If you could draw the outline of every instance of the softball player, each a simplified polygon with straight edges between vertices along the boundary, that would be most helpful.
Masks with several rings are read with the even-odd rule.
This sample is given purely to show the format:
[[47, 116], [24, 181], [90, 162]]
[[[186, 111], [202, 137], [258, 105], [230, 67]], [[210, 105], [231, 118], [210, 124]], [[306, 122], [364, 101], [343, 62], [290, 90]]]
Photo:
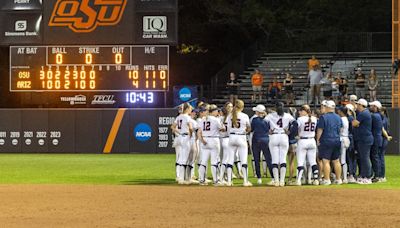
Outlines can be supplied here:
[[302, 176], [304, 172], [304, 168], [306, 165], [306, 158], [312, 170], [313, 182], [311, 182], [315, 185], [319, 185], [318, 176], [319, 178], [318, 169], [316, 162], [317, 147], [315, 139], [315, 134], [317, 123], [317, 118], [311, 115], [311, 111], [309, 105], [304, 105], [300, 108], [299, 113], [300, 117], [297, 119], [299, 140], [298, 142], [297, 155], [297, 161], [298, 167], [296, 185], [301, 185]]
[[191, 119], [189, 115], [192, 111], [192, 106], [188, 103], [183, 104], [183, 110], [181, 114], [176, 118], [174, 123], [172, 124], [171, 128], [174, 133], [178, 135], [178, 139], [176, 141], [175, 149], [177, 150], [178, 158], [178, 164], [179, 168], [178, 177], [178, 184], [186, 184], [189, 180], [187, 179], [186, 170], [188, 168], [189, 162], [190, 141], [189, 139], [192, 135], [193, 129]]
[[219, 133], [224, 127], [218, 118], [218, 110], [216, 105], [212, 105], [209, 111], [210, 115], [200, 121], [199, 126], [198, 137], [200, 141], [201, 152], [201, 161], [199, 169], [199, 181], [200, 185], [206, 185], [205, 178], [205, 172], [207, 167], [208, 161], [211, 156], [211, 168], [213, 179], [214, 185], [219, 185], [219, 179], [217, 175], [218, 166], [220, 150]]
[[[286, 164], [286, 157], [288, 152], [289, 144], [288, 131], [290, 123], [294, 120], [293, 116], [287, 113], [284, 113], [284, 107], [283, 103], [279, 102], [276, 106], [276, 112], [267, 115], [265, 119], [270, 125], [270, 135], [269, 148], [271, 153], [272, 161], [273, 180], [270, 184], [277, 186], [285, 186]], [[280, 164], [280, 174], [278, 168]]]
[[341, 157], [340, 159], [342, 167], [342, 173], [343, 177], [342, 182], [346, 184], [348, 183], [347, 175], [348, 173], [348, 167], [346, 161], [347, 155], [347, 151], [350, 146], [349, 131], [350, 126], [349, 122], [348, 115], [347, 116], [348, 111], [346, 107], [341, 107], [337, 110], [337, 114], [341, 117], [342, 121], [343, 127], [341, 130], [340, 136], [341, 144]]
[[219, 117], [221, 122], [224, 125], [225, 129], [225, 131], [220, 132], [220, 137], [222, 157], [221, 161], [222, 163], [220, 171], [220, 176], [219, 178], [222, 183], [222, 184], [226, 184], [225, 181], [224, 177], [226, 172], [228, 161], [228, 156], [230, 147], [229, 146], [229, 134], [227, 131], [227, 119], [228, 115], [232, 112], [233, 107], [232, 103], [228, 102], [224, 105], [223, 111], [223, 115]]
[[198, 110], [193, 110], [191, 113], [191, 120], [193, 129], [195, 133], [190, 137], [190, 148], [189, 165], [190, 173], [188, 174], [190, 178], [189, 179], [191, 183], [199, 183], [196, 180], [194, 173], [194, 168], [196, 160], [198, 160], [199, 153], [198, 146], [197, 134], [196, 134], [198, 131], [198, 124], [196, 120]]
[[242, 166], [243, 182], [243, 186], [253, 186], [248, 180], [247, 158], [248, 154], [248, 146], [247, 142], [246, 135], [251, 129], [248, 115], [242, 112], [244, 108], [244, 104], [243, 101], [238, 99], [235, 103], [232, 113], [227, 118], [229, 137], [229, 148], [227, 171], [228, 181], [227, 185], [232, 187], [232, 171], [233, 167], [234, 155], [237, 150]]

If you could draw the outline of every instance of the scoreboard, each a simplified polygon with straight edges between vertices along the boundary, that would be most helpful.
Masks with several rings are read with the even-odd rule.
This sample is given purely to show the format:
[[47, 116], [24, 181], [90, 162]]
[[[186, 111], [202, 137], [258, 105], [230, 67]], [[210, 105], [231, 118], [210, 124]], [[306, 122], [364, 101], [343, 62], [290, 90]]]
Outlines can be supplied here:
[[137, 45], [107, 45], [85, 46], [10, 46], [10, 91], [15, 92], [44, 92], [48, 91], [69, 92], [109, 92], [132, 91], [167, 91], [169, 87], [169, 46], [155, 45], [151, 46]]

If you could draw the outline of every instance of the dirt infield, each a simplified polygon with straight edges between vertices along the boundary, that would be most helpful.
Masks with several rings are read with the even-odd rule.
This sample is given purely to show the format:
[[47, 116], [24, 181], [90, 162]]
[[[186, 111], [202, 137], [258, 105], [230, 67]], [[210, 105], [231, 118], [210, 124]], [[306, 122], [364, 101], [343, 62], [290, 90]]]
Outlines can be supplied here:
[[188, 227], [207, 226], [218, 227], [222, 226], [239, 227], [379, 227], [400, 227], [400, 190], [335, 189], [308, 187], [301, 188], [297, 187], [273, 188], [269, 187], [237, 188], [226, 188], [181, 186], [133, 186], [65, 185], [0, 185], [0, 223], [2, 227], [158, 227]]

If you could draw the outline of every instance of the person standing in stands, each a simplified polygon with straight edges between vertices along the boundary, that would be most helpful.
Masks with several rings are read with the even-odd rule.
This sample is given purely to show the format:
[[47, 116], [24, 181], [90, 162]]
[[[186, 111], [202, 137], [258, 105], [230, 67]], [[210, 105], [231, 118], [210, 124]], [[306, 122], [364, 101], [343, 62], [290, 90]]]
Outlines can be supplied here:
[[341, 82], [339, 85], [339, 89], [341, 97], [341, 101], [343, 101], [346, 96], [347, 98], [348, 90], [348, 85], [347, 81], [343, 76], [341, 72], [338, 72], [337, 77], [340, 78]]
[[371, 71], [368, 79], [368, 83], [369, 95], [370, 101], [376, 101], [377, 99], [376, 95], [378, 83], [378, 80], [376, 74], [375, 69], [371, 69]]
[[257, 99], [257, 95], [258, 93], [259, 101], [260, 103], [262, 99], [262, 91], [263, 79], [263, 75], [258, 71], [260, 70], [255, 70], [255, 73], [253, 74], [251, 79], [253, 92], [252, 98], [252, 102], [255, 102]]
[[232, 103], [236, 103], [234, 102], [238, 99], [239, 87], [240, 85], [238, 80], [236, 79], [236, 75], [232, 72], [231, 71], [229, 79], [226, 85], [229, 92], [230, 98], [230, 102]]
[[371, 114], [367, 108], [369, 103], [364, 99], [359, 99], [357, 103], [356, 109], [358, 112], [355, 120], [353, 120], [352, 125], [355, 129], [354, 133], [354, 139], [356, 144], [356, 148], [360, 161], [359, 167], [360, 169], [360, 174], [357, 180], [357, 184], [371, 184], [372, 182], [370, 178], [371, 176], [371, 168], [370, 153], [371, 147], [374, 142], [374, 138], [372, 134], [372, 119]]
[[274, 77], [273, 82], [272, 81], [269, 85], [268, 93], [269, 91], [269, 97], [272, 101], [280, 98], [280, 93], [282, 89], [282, 87], [281, 83], [278, 82], [277, 77]]
[[315, 66], [319, 67], [320, 65], [320, 63], [318, 59], [316, 59], [315, 55], [312, 55], [311, 59], [308, 60], [308, 70], [311, 71], [314, 67]]
[[331, 73], [329, 71], [324, 78], [320, 81], [321, 87], [322, 85], [323, 95], [325, 100], [330, 100], [332, 97], [332, 84], [334, 79], [333, 78]]
[[284, 89], [286, 98], [286, 101], [287, 105], [292, 104], [294, 104], [294, 98], [293, 85], [293, 81], [292, 76], [288, 73], [286, 73], [286, 77], [284, 81], [283, 82]]
[[358, 68], [355, 75], [355, 83], [356, 89], [355, 87], [356, 94], [358, 98], [365, 98], [365, 86], [366, 80], [365, 76], [362, 72], [362, 69], [360, 68]]
[[311, 91], [312, 97], [312, 103], [317, 104], [320, 100], [320, 82], [323, 77], [322, 72], [319, 68], [319, 65], [315, 64], [309, 72], [308, 77], [308, 79]]
[[393, 63], [392, 66], [392, 67], [394, 74], [393, 76], [397, 76], [399, 65], [399, 60], [396, 58]]

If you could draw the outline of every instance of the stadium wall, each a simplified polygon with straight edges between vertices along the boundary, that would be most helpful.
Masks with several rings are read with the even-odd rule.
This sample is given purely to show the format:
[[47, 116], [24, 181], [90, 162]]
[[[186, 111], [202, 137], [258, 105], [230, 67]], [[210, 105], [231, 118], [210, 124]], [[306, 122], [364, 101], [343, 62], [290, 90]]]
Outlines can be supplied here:
[[[0, 114], [0, 153], [175, 153], [172, 146], [173, 138], [170, 127], [177, 113], [176, 109], [1, 109]], [[398, 123], [400, 119], [399, 109], [393, 109], [388, 111], [391, 122], [390, 132], [394, 140], [389, 144], [388, 153], [393, 154], [399, 154], [400, 138]], [[253, 114], [249, 108], [245, 113]]]

